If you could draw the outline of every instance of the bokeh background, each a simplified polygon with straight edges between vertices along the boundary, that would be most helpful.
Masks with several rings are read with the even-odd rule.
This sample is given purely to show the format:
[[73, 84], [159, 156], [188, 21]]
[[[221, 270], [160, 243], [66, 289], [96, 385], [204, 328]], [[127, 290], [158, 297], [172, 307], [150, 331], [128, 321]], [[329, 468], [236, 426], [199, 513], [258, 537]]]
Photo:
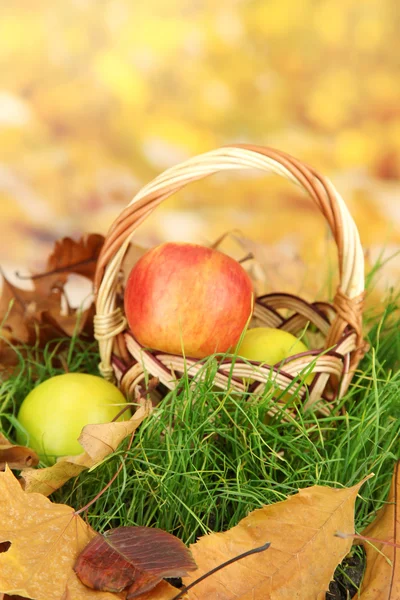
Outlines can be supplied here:
[[[86, 232], [105, 233], [113, 220], [141, 186], [165, 168], [195, 154], [235, 141], [272, 145], [301, 158], [331, 177], [346, 201], [358, 225], [369, 264], [400, 251], [400, 14], [396, 0], [168, 0], [67, 0], [18, 0], [0, 5], [0, 262], [7, 272], [41, 268], [54, 240], [66, 234], [77, 237]], [[206, 244], [228, 229], [240, 228], [242, 234], [261, 244], [273, 287], [319, 289], [335, 265], [326, 261], [329, 238], [326, 227], [307, 197], [290, 184], [273, 177], [238, 172], [193, 185], [170, 200], [138, 232], [137, 242], [149, 245], [165, 239], [184, 239]], [[386, 263], [376, 287], [382, 292], [397, 283], [400, 268], [398, 256]]]

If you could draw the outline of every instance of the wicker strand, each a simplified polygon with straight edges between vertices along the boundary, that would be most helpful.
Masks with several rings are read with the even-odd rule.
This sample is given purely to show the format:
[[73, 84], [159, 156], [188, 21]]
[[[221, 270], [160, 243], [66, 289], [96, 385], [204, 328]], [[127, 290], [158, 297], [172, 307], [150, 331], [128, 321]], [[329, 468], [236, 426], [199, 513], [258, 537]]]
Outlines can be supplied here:
[[104, 378], [109, 381], [113, 381], [115, 378], [114, 370], [111, 363], [112, 341], [117, 335], [126, 329], [127, 325], [127, 321], [120, 308], [117, 308], [108, 314], [96, 314], [94, 318], [94, 337], [99, 343], [102, 359], [98, 366], [99, 371]]
[[350, 298], [338, 287], [333, 303], [333, 305], [338, 315], [343, 321], [351, 326], [356, 332], [358, 339], [362, 338], [362, 332], [361, 328], [362, 316], [364, 306], [365, 292], [362, 293], [356, 297]]
[[115, 381], [115, 377], [114, 370], [110, 363], [108, 366], [104, 361], [101, 361], [98, 365], [98, 367], [99, 371], [103, 378], [107, 380], [112, 382]]
[[95, 331], [94, 336], [97, 341], [104, 341], [114, 337], [126, 329], [127, 325], [127, 321], [120, 308], [116, 308], [115, 310], [107, 315], [99, 314], [95, 315], [94, 320], [94, 329]]

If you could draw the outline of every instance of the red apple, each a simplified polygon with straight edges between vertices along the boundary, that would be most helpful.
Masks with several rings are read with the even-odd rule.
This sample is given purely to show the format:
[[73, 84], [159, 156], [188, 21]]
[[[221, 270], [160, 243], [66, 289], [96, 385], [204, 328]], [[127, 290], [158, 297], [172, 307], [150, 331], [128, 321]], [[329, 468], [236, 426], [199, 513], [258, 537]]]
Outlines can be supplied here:
[[253, 290], [250, 278], [238, 262], [217, 250], [195, 244], [170, 242], [162, 244], [150, 250], [140, 258], [129, 275], [125, 293], [125, 311], [131, 331], [139, 343], [146, 347], [172, 354], [183, 354], [195, 358], [201, 358], [217, 352], [224, 352], [235, 347], [252, 313], [253, 301]]

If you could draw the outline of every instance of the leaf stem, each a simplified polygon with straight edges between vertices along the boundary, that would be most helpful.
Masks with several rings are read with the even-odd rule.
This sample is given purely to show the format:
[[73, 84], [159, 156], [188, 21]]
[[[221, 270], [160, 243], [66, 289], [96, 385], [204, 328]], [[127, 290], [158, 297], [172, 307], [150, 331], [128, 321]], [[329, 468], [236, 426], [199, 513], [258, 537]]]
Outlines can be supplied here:
[[90, 258], [79, 261], [48, 271], [32, 275], [21, 275], [18, 270], [14, 273], [16, 277], [21, 280], [35, 280], [43, 278], [51, 275], [70, 271], [77, 267], [78, 267], [90, 264], [96, 261], [98, 259], [95, 257], [90, 257]]
[[346, 539], [347, 538], [352, 538], [373, 543], [377, 543], [388, 546], [396, 548], [400, 548], [400, 544], [395, 542], [391, 542], [387, 540], [384, 540], [373, 537], [363, 535], [354, 533], [346, 533], [338, 532], [335, 534], [337, 538], [338, 537]]
[[263, 545], [245, 552], [237, 556], [232, 558], [216, 567], [204, 574], [193, 582], [188, 585], [183, 587], [177, 595], [172, 598], [172, 600], [178, 600], [188, 591], [193, 587], [218, 571], [228, 566], [233, 563], [253, 554], [259, 553], [266, 550], [270, 547], [270, 542], [268, 542]]

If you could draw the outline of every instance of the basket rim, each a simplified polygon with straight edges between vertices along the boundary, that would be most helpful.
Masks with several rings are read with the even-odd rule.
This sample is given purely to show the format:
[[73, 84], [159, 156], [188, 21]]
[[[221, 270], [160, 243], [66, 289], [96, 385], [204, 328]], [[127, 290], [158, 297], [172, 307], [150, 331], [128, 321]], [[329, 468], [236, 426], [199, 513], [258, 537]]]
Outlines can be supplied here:
[[[254, 381], [247, 386], [247, 391], [254, 391], [274, 378], [283, 379], [285, 384], [289, 381], [301, 382], [302, 389], [300, 395], [301, 399], [306, 401], [307, 391], [309, 396], [305, 404], [305, 408], [309, 408], [322, 399], [329, 403], [341, 397], [341, 390], [345, 382], [341, 381], [334, 395], [330, 397], [322, 390], [320, 394], [314, 392], [321, 378], [335, 374], [339, 379], [343, 375], [348, 376], [349, 359], [350, 351], [355, 348], [356, 332], [349, 330], [335, 346], [329, 349], [320, 348], [294, 354], [272, 365], [264, 362], [244, 358], [234, 354], [224, 353], [216, 353], [213, 357], [218, 361], [217, 377], [221, 376], [233, 383], [236, 390], [244, 389], [243, 378], [251, 377]], [[124, 385], [132, 369], [140, 367], [143, 373], [152, 373], [169, 388], [173, 390], [182, 373], [187, 373], [191, 378], [197, 376], [206, 365], [210, 357], [205, 357], [200, 359], [148, 349], [140, 344], [135, 338], [129, 329], [124, 333], [132, 362], [127, 364], [117, 356], [112, 355], [112, 362], [120, 372], [120, 384]], [[308, 383], [302, 374], [313, 364], [313, 370], [308, 374], [313, 374], [313, 380]], [[343, 345], [347, 346], [347, 350], [341, 353], [340, 349]], [[311, 359], [303, 364], [302, 359]], [[283, 388], [277, 381], [278, 387]]]

